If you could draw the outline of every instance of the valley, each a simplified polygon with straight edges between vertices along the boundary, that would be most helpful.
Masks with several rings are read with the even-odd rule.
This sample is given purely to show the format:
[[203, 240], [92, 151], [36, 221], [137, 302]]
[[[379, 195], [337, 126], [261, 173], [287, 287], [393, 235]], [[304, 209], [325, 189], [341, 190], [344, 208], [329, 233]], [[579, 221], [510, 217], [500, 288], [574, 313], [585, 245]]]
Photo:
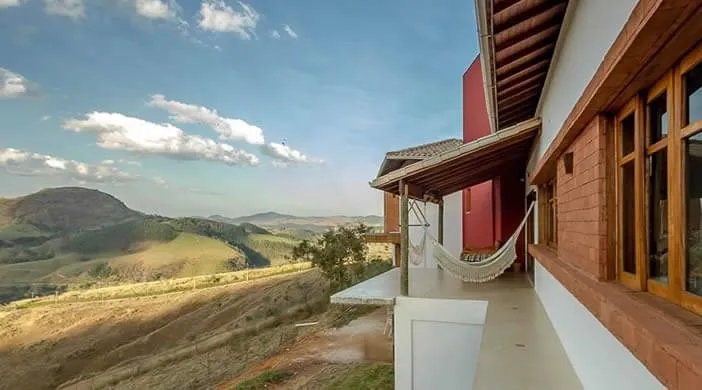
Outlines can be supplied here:
[[[267, 213], [235, 219], [219, 218], [173, 218], [142, 213], [131, 209], [115, 197], [99, 191], [77, 187], [49, 188], [20, 198], [0, 199], [0, 304], [19, 299], [99, 286], [189, 277], [280, 265], [290, 262], [291, 249], [303, 239], [313, 239], [320, 233], [337, 225], [366, 220], [376, 222], [377, 217], [299, 217], [274, 213]], [[380, 257], [389, 255], [382, 249]]]

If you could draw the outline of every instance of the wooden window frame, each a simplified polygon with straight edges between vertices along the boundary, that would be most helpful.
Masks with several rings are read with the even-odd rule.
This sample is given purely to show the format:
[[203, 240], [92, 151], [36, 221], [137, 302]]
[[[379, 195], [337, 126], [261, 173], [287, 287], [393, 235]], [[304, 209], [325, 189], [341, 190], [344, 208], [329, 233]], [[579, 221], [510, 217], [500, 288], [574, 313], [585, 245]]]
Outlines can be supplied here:
[[[615, 174], [616, 223], [615, 227], [616, 255], [616, 273], [621, 283], [635, 290], [647, 291], [698, 314], [702, 316], [702, 297], [686, 292], [687, 230], [687, 204], [684, 146], [687, 137], [702, 133], [702, 119], [683, 126], [686, 115], [684, 104], [684, 75], [702, 62], [702, 42], [673, 66], [660, 80], [625, 104], [616, 115], [614, 120]], [[648, 157], [667, 148], [668, 246], [668, 285], [649, 278], [649, 236], [650, 220], [648, 204], [649, 200]], [[622, 166], [634, 162], [634, 228], [636, 273], [632, 274], [623, 270], [623, 218]], [[668, 130], [666, 138], [651, 143], [649, 127], [651, 119], [648, 105], [663, 92], [667, 94]], [[622, 136], [621, 121], [634, 113], [634, 150], [626, 155], [622, 154]]]
[[[539, 242], [543, 243], [552, 248], [557, 248], [558, 224], [557, 206], [556, 185], [556, 178], [549, 180], [546, 184], [539, 186]], [[548, 217], [551, 213], [552, 217]]]
[[465, 214], [470, 214], [472, 210], [472, 199], [471, 188], [466, 188], [468, 189], [463, 190], [463, 200], [464, 210]]

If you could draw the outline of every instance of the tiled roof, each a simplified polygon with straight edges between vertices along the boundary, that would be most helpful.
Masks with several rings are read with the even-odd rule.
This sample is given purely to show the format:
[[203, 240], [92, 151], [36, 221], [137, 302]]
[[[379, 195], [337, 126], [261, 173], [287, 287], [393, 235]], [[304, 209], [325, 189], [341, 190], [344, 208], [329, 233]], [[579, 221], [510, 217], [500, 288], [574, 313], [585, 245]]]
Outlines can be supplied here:
[[403, 149], [389, 152], [386, 153], [386, 158], [401, 159], [405, 158], [408, 159], [421, 159], [431, 157], [439, 154], [459, 147], [463, 144], [462, 140], [453, 138], [430, 143], [424, 144]]

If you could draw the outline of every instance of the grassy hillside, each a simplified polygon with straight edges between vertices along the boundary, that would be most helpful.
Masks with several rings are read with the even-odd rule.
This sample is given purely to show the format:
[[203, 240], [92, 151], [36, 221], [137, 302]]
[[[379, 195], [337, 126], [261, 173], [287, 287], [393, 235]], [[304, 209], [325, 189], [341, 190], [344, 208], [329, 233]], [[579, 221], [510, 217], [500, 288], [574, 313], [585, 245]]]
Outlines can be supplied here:
[[120, 201], [110, 195], [98, 191], [72, 187], [45, 190], [16, 199], [0, 199], [0, 303], [12, 297], [20, 297], [53, 290], [69, 284], [103, 282], [131, 282], [232, 271], [249, 267], [264, 267], [286, 262], [290, 252], [297, 242], [295, 238], [278, 236], [265, 229], [250, 223], [238, 225], [198, 218], [172, 218], [145, 214], [129, 209]]
[[307, 272], [196, 290], [191, 289], [163, 294], [96, 301], [49, 304], [0, 311], [0, 389], [33, 389], [80, 388], [186, 389], [212, 388], [286, 347], [289, 341], [303, 335], [306, 330], [295, 328], [294, 322], [317, 320], [308, 317], [324, 309], [328, 297], [326, 283], [317, 271]]

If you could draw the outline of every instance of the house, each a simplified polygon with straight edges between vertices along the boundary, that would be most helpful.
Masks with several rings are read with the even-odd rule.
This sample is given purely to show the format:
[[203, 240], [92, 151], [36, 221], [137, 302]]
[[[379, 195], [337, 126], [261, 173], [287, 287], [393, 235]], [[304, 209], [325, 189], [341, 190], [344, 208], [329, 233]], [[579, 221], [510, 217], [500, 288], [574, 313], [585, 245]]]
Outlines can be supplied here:
[[[400, 267], [332, 296], [332, 302], [387, 304], [394, 312], [396, 389], [546, 389], [702, 389], [702, 161], [702, 3], [698, 0], [475, 0], [481, 53], [464, 77], [464, 145], [393, 169], [374, 179], [371, 186], [400, 197]], [[477, 232], [489, 231], [498, 243], [508, 237], [533, 203], [518, 249], [527, 272], [511, 272], [483, 284], [462, 283], [434, 264], [409, 267], [411, 231], [408, 209], [412, 201], [435, 203], [434, 236], [451, 253], [480, 247], [469, 239]], [[473, 211], [479, 191], [491, 202], [491, 223], [478, 226], [465, 216]], [[480, 67], [483, 106], [472, 89], [472, 66]], [[460, 224], [454, 224], [456, 207], [447, 207], [456, 196], [461, 196]], [[473, 137], [465, 137], [465, 126], [478, 129]], [[479, 132], [485, 118], [490, 127], [487, 135]], [[462, 232], [456, 244], [455, 230]]]

